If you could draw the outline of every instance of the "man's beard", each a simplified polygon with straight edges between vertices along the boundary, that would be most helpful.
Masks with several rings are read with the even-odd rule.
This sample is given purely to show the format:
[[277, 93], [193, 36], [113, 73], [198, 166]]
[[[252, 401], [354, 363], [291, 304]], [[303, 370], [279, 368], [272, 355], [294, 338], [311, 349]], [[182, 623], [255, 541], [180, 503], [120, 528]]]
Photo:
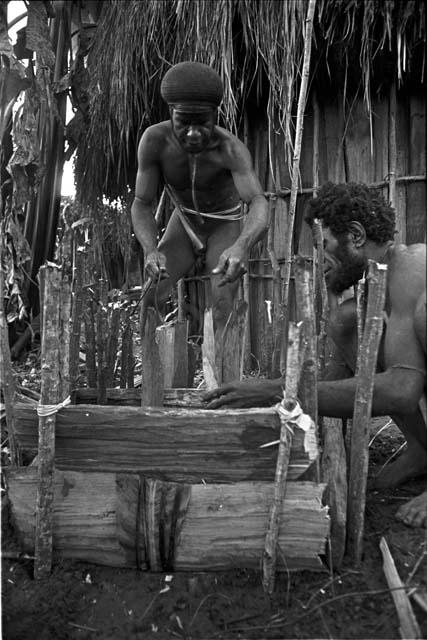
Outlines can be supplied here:
[[328, 287], [332, 293], [338, 295], [342, 294], [345, 290], [356, 284], [363, 276], [368, 264], [366, 258], [361, 256], [356, 256], [349, 250], [347, 242], [339, 245], [339, 250], [336, 255], [339, 261], [339, 265], [334, 266], [328, 273]]

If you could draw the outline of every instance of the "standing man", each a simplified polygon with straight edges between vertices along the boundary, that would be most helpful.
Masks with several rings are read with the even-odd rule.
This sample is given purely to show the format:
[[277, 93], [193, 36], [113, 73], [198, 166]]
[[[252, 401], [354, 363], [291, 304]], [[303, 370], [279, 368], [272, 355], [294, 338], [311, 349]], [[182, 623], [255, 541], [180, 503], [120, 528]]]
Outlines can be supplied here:
[[[321, 221], [324, 235], [325, 275], [327, 286], [334, 294], [340, 294], [358, 281], [366, 271], [369, 259], [388, 265], [384, 330], [378, 358], [378, 372], [375, 376], [372, 411], [373, 416], [390, 415], [406, 437], [406, 450], [376, 478], [377, 487], [394, 487], [413, 477], [427, 474], [426, 353], [426, 247], [423, 243], [406, 246], [395, 242], [395, 211], [387, 204], [379, 193], [362, 184], [353, 183], [336, 185], [329, 183], [321, 188], [316, 199], [312, 199], [307, 221], [310, 225], [315, 218]], [[340, 305], [330, 318], [328, 333], [334, 344], [335, 353], [328, 365], [324, 379], [318, 383], [318, 403], [320, 415], [347, 418], [352, 418], [357, 380], [354, 375], [357, 355], [357, 321], [355, 300], [351, 299]], [[277, 402], [282, 396], [283, 379], [227, 384], [205, 395], [209, 408], [260, 406]], [[427, 527], [427, 490], [399, 509], [396, 516], [408, 525]]]
[[[267, 202], [259, 181], [254, 172], [249, 151], [236, 136], [216, 124], [218, 109], [223, 93], [222, 83], [218, 74], [207, 65], [195, 62], [183, 62], [172, 67], [165, 75], [161, 84], [161, 95], [169, 107], [170, 119], [149, 127], [142, 136], [138, 150], [138, 168], [132, 214], [134, 232], [144, 251], [145, 273], [157, 283], [156, 300], [160, 306], [165, 302], [174, 284], [190, 270], [197, 260], [204, 264], [204, 272], [212, 274], [211, 283], [213, 316], [216, 330], [222, 332], [231, 310], [239, 279], [244, 273], [249, 250], [262, 237], [268, 226]], [[175, 208], [161, 241], [157, 245], [157, 229], [153, 214], [153, 210], [159, 191], [163, 184]], [[241, 228], [242, 202], [248, 204], [248, 212]], [[154, 295], [151, 290], [145, 304], [152, 304]]]

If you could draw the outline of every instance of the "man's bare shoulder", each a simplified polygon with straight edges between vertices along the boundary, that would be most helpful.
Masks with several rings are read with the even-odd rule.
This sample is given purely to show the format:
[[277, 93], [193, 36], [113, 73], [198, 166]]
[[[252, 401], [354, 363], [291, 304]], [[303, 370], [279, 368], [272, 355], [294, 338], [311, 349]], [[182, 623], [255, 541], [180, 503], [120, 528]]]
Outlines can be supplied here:
[[246, 145], [235, 135], [229, 131], [217, 125], [215, 128], [216, 139], [217, 138], [222, 155], [227, 158], [231, 164], [244, 162], [245, 164], [249, 161], [250, 163], [250, 154]]
[[397, 244], [393, 249], [389, 266], [389, 293], [394, 303], [399, 302], [403, 305], [412, 300], [416, 300], [425, 291], [426, 283], [426, 245], [420, 243], [411, 245]]

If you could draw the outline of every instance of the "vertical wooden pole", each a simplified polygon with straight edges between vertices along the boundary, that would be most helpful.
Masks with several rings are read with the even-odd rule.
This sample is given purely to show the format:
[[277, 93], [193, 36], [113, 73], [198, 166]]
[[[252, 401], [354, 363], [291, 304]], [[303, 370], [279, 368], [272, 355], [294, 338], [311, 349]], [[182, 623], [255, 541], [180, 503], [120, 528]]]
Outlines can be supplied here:
[[294, 146], [294, 155], [292, 165], [292, 176], [290, 201], [288, 215], [288, 219], [286, 243], [286, 252], [285, 265], [282, 286], [281, 305], [282, 303], [282, 321], [287, 320], [288, 316], [288, 305], [290, 280], [292, 260], [293, 236], [297, 197], [298, 184], [300, 176], [299, 171], [300, 157], [302, 140], [304, 121], [304, 111], [305, 109], [309, 75], [312, 40], [313, 19], [316, 4], [316, 0], [309, 0], [305, 24], [303, 65], [301, 76], [301, 83], [298, 101], [295, 139]]
[[83, 274], [84, 270], [85, 256], [82, 248], [77, 248], [74, 254], [72, 289], [71, 331], [69, 355], [70, 369], [71, 401], [75, 403], [75, 397], [78, 385], [79, 375], [80, 347], [80, 340], [82, 319], [85, 297], [85, 293], [83, 287]]
[[241, 379], [242, 375], [243, 354], [244, 342], [244, 328], [247, 311], [247, 303], [241, 299], [237, 299], [235, 303], [225, 326], [222, 338], [223, 343], [221, 364], [221, 375], [222, 383], [225, 383]]
[[41, 268], [44, 272], [45, 288], [43, 298], [43, 315], [41, 361], [41, 389], [39, 415], [38, 474], [38, 483], [36, 513], [35, 553], [34, 572], [35, 579], [45, 578], [50, 572], [52, 561], [53, 513], [53, 482], [55, 447], [55, 436], [56, 412], [49, 414], [46, 410], [50, 406], [54, 406], [64, 399], [59, 397], [58, 390], [58, 382], [60, 375], [60, 358], [59, 353], [61, 346], [59, 342], [60, 328], [60, 314], [61, 270], [55, 265], [49, 263]]
[[[277, 542], [279, 530], [279, 522], [281, 507], [285, 494], [287, 473], [292, 439], [292, 426], [281, 420], [280, 440], [276, 466], [273, 500], [269, 516], [263, 558], [263, 588], [266, 593], [271, 594], [274, 592], [277, 555]], [[301, 363], [301, 324], [289, 323], [288, 335], [287, 364], [285, 387], [287, 410], [291, 411], [296, 405]]]
[[364, 519], [369, 453], [368, 445], [369, 441], [369, 427], [371, 415], [375, 373], [376, 369], [378, 352], [383, 328], [383, 314], [386, 286], [387, 266], [369, 260], [367, 308], [362, 342], [359, 344], [357, 384], [352, 425], [350, 459], [348, 519], [348, 543], [347, 550], [351, 560], [357, 564], [361, 562], [363, 550]]

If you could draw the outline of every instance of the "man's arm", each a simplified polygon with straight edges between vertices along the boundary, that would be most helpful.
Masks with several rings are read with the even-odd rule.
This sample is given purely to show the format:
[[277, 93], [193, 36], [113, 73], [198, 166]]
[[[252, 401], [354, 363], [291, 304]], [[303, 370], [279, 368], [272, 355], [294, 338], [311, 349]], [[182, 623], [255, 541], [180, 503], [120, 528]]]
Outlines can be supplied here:
[[231, 282], [241, 275], [246, 270], [244, 266], [250, 249], [265, 233], [269, 225], [267, 201], [260, 183], [254, 171], [250, 154], [247, 148], [240, 140], [236, 139], [229, 147], [229, 166], [235, 186], [242, 201], [248, 204], [248, 212], [240, 235], [232, 246], [228, 248], [221, 254], [218, 264], [212, 273], [225, 273], [220, 284]]
[[157, 228], [153, 213], [154, 204], [157, 194], [160, 176], [160, 170], [158, 162], [158, 146], [156, 137], [151, 127], [144, 132], [138, 147], [138, 169], [135, 187], [135, 197], [131, 209], [132, 222], [135, 235], [143, 249], [147, 274], [157, 278], [161, 271], [165, 272], [166, 266], [165, 258], [157, 249]]

